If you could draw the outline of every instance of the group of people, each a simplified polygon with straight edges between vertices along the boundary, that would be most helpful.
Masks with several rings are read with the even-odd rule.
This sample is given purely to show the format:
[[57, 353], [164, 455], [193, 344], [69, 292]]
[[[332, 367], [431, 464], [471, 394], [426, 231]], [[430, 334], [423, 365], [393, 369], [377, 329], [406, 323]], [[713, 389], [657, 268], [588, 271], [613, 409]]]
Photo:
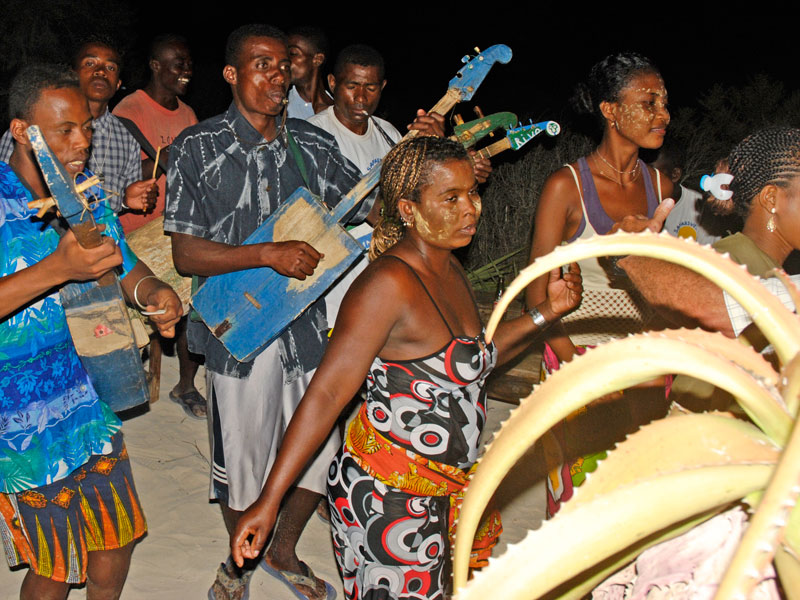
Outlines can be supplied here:
[[[150, 58], [151, 82], [107, 111], [120, 83], [121, 57], [109, 42], [94, 40], [80, 47], [71, 73], [49, 66], [30, 67], [18, 75], [10, 91], [11, 122], [0, 169], [0, 319], [0, 386], [3, 396], [0, 412], [0, 529], [10, 563], [31, 566], [22, 586], [22, 598], [64, 598], [70, 585], [86, 581], [89, 599], [120, 597], [134, 542], [146, 531], [117, 418], [96, 395], [69, 337], [57, 290], [69, 281], [95, 279], [112, 268], [118, 271], [127, 298], [144, 309], [164, 336], [186, 331], [181, 381], [170, 394], [192, 417], [208, 417], [213, 465], [211, 495], [220, 505], [231, 540], [231, 555], [219, 566], [209, 599], [245, 599], [253, 571], [258, 565], [302, 599], [334, 598], [335, 591], [296, 556], [295, 546], [306, 523], [327, 495], [334, 550], [348, 598], [444, 598], [449, 592], [449, 551], [459, 500], [474, 465], [486, 416], [486, 379], [492, 369], [546, 334], [545, 367], [549, 373], [587, 346], [649, 326], [652, 310], [633, 290], [632, 281], [653, 306], [688, 311], [703, 324], [731, 333], [723, 296], [681, 267], [668, 270], [645, 259], [594, 261], [551, 272], [528, 289], [526, 313], [501, 323], [492, 343], [486, 344], [474, 296], [454, 251], [471, 243], [482, 210], [478, 188], [491, 168], [445, 137], [443, 116], [418, 111], [407, 140], [389, 123], [374, 116], [386, 81], [382, 56], [369, 46], [351, 45], [341, 52], [324, 84], [327, 44], [321, 31], [304, 27], [286, 34], [267, 24], [241, 26], [227, 37], [223, 74], [233, 98], [226, 112], [200, 123], [182, 100], [193, 70], [186, 40], [169, 35], [153, 41]], [[123, 231], [162, 214], [177, 270], [202, 284], [209, 276], [266, 267], [301, 281], [325, 266], [325, 257], [304, 240], [243, 244], [301, 186], [332, 208], [378, 162], [382, 171], [379, 192], [346, 217], [370, 241], [369, 260], [362, 260], [250, 362], [237, 361], [203, 323], [185, 320], [178, 297], [129, 251]], [[660, 230], [672, 204], [673, 181], [639, 159], [639, 149], [661, 147], [669, 124], [666, 86], [653, 62], [636, 54], [617, 54], [598, 62], [579, 95], [582, 108], [595, 115], [604, 135], [594, 152], [551, 175], [538, 202], [531, 259], [573, 240], [622, 230]], [[800, 130], [774, 129], [754, 134], [733, 151], [729, 160], [735, 206], [745, 219], [745, 230], [720, 245], [763, 275], [798, 246], [794, 219], [800, 162]], [[616, 395], [551, 439], [556, 464], [548, 481], [548, 513], [553, 514], [612, 439], [666, 408], [663, 379], [635, 391], [663, 398], [645, 415]], [[83, 249], [52, 212], [42, 220], [26, 202], [49, 195], [26, 134], [27, 126], [35, 124], [70, 175], [93, 170], [104, 175], [91, 209], [106, 236], [100, 248]], [[474, 543], [473, 566], [482, 566], [502, 528], [498, 514], [491, 512]], [[365, 398], [342, 439], [335, 422], [362, 388]], [[205, 356], [207, 403], [193, 386], [197, 366], [190, 353]], [[705, 302], [684, 306], [702, 288]], [[579, 446], [601, 429], [594, 448]]]

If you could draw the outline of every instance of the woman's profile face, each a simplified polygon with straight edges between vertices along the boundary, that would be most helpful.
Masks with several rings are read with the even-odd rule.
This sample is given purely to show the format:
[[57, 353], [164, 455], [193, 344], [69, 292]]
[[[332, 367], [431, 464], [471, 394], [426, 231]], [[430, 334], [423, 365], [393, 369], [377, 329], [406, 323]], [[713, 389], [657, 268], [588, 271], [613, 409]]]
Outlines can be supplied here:
[[[787, 186], [777, 188], [774, 219], [776, 226], [776, 234], [781, 236], [795, 250], [800, 249], [800, 175], [790, 180]], [[762, 208], [754, 205], [753, 211]]]
[[424, 241], [439, 247], [456, 248], [467, 245], [475, 234], [478, 220], [481, 212], [481, 202], [471, 161], [453, 159], [432, 165], [428, 178], [429, 183], [421, 187], [419, 202], [407, 202], [407, 209], [410, 214], [415, 234]]
[[620, 135], [628, 139], [641, 148], [655, 149], [662, 145], [670, 117], [667, 107], [667, 93], [663, 80], [659, 74], [652, 72], [643, 72], [632, 76], [627, 85], [621, 90], [618, 101], [613, 103], [613, 111], [616, 121], [616, 129]]

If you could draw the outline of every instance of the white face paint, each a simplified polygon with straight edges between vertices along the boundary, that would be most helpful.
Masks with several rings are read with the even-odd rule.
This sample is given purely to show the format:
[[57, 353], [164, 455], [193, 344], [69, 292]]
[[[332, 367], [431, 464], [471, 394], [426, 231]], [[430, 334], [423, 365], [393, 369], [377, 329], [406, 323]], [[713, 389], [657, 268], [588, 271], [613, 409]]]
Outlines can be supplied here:
[[457, 248], [468, 244], [474, 234], [481, 211], [481, 203], [471, 161], [453, 159], [433, 165], [429, 177], [430, 183], [422, 188], [419, 203], [410, 203], [415, 233], [423, 240], [439, 247]]
[[659, 148], [662, 144], [670, 118], [667, 107], [668, 103], [668, 95], [662, 79], [657, 73], [642, 73], [633, 77], [628, 85], [620, 93], [620, 100], [615, 103], [616, 122], [619, 133], [643, 148]]

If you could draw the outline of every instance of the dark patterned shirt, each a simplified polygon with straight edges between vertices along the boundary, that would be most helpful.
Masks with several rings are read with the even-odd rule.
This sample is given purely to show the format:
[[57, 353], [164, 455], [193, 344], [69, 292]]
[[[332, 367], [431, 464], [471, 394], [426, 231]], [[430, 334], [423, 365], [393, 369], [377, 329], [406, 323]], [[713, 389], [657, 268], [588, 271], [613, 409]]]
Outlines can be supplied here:
[[[126, 188], [131, 184], [142, 179], [142, 168], [140, 148], [137, 142], [120, 121], [107, 110], [104, 114], [93, 121], [93, 134], [91, 151], [87, 168], [102, 178], [101, 186], [105, 193], [107, 203], [114, 212], [120, 212]], [[13, 138], [9, 130], [0, 139], [0, 160], [7, 163], [13, 151]]]
[[[299, 187], [310, 187], [330, 208], [360, 180], [359, 170], [342, 156], [333, 137], [304, 121], [288, 118], [286, 125], [298, 145], [309, 180], [306, 185], [294, 157], [281, 135], [270, 143], [244, 118], [232, 103], [227, 112], [184, 130], [172, 145], [167, 180], [167, 196], [164, 226], [166, 231], [186, 234], [231, 245], [240, 245]], [[276, 343], [281, 343], [281, 355], [287, 382], [317, 366], [326, 345], [328, 328], [324, 300], [318, 300], [288, 327]], [[205, 354], [207, 368], [214, 372], [242, 378], [249, 375], [253, 362], [238, 362], [211, 333], [203, 323], [189, 322], [189, 341], [192, 351]]]

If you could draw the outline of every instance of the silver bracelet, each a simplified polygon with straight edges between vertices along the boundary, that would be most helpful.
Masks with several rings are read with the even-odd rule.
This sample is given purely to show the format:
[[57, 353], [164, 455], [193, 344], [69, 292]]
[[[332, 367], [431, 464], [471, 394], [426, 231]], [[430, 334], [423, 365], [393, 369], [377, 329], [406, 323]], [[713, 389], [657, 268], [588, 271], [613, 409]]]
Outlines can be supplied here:
[[535, 307], [527, 311], [532, 320], [535, 326], [540, 330], [547, 328], [550, 324], [536, 307]]
[[152, 275], [146, 275], [141, 278], [136, 284], [134, 288], [133, 294], [133, 298], [135, 302], [142, 311], [147, 311], [147, 306], [141, 303], [138, 298], [138, 289], [141, 283], [146, 279], [152, 278], [158, 280], [158, 276]]

